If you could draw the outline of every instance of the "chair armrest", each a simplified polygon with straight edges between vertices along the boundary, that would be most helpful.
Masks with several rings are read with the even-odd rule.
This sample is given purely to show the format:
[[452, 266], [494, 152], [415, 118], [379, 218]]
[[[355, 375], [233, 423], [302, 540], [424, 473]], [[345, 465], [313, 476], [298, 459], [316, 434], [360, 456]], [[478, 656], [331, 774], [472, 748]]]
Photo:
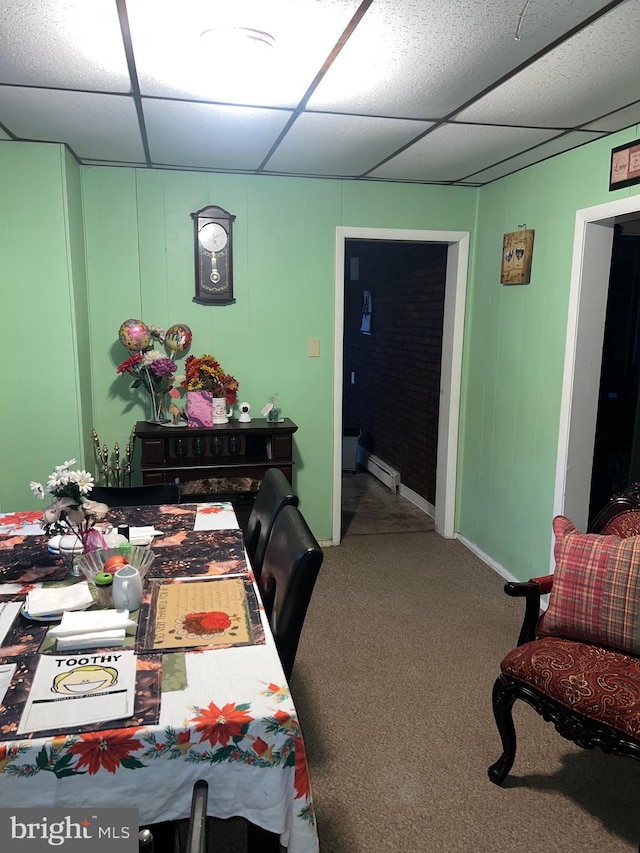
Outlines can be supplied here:
[[540, 597], [551, 590], [554, 575], [550, 575], [523, 582], [511, 582], [506, 584], [504, 588], [505, 593], [512, 597], [525, 597], [525, 613], [517, 643], [518, 647], [535, 639], [535, 631], [540, 613]]
[[553, 585], [554, 574], [549, 574], [541, 577], [531, 578], [530, 581], [531, 582], [537, 583], [540, 589], [540, 593], [541, 595], [550, 593]]

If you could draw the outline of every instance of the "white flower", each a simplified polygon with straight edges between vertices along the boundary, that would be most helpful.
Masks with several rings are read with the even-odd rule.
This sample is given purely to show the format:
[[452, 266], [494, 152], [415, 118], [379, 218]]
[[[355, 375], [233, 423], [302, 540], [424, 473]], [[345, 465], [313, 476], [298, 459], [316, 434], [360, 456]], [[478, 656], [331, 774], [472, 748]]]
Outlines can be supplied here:
[[71, 480], [71, 472], [64, 470], [60, 471], [55, 471], [51, 474], [49, 476], [47, 483], [47, 491], [55, 494], [57, 489], [66, 486]]
[[30, 483], [31, 490], [42, 499], [47, 491], [53, 495], [53, 502], [44, 510], [40, 523], [42, 528], [49, 534], [52, 528], [54, 532], [71, 532], [81, 539], [95, 522], [95, 518], [102, 518], [108, 513], [108, 506], [94, 501], [88, 500], [86, 496], [90, 493], [94, 485], [93, 475], [87, 471], [79, 469], [71, 470], [70, 466], [75, 465], [76, 459], [66, 460], [63, 465], [58, 465], [49, 476], [46, 489], [36, 481]]
[[98, 518], [103, 518], [107, 515], [109, 508], [106, 504], [85, 498], [82, 498], [82, 507], [86, 515]]
[[43, 500], [45, 494], [44, 489], [41, 483], [35, 481], [31, 481], [29, 485], [31, 490], [39, 499]]
[[63, 511], [68, 511], [68, 509], [73, 503], [73, 498], [64, 497], [53, 502], [49, 507], [44, 510], [41, 525], [54, 523], [58, 521]]
[[69, 472], [69, 477], [68, 481], [77, 485], [81, 495], [86, 495], [92, 490], [94, 483], [93, 477], [89, 472], [82, 470], [76, 470], [78, 471]]
[[157, 325], [149, 325], [149, 329], [153, 337], [158, 339], [160, 342], [164, 343], [165, 341], [166, 334], [165, 330], [161, 327]]
[[143, 354], [143, 357], [140, 363], [142, 367], [147, 367], [153, 362], [162, 358], [165, 358], [161, 352], [154, 350], [149, 350]]

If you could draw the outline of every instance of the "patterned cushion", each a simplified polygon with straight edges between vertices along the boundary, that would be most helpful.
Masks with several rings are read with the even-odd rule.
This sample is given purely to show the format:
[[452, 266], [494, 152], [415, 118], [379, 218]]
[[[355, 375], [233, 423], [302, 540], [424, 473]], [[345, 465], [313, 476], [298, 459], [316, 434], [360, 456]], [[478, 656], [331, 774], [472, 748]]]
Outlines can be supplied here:
[[640, 510], [626, 510], [616, 515], [606, 523], [601, 533], [608, 535], [615, 535], [623, 538], [640, 535]]
[[556, 566], [548, 610], [539, 621], [538, 634], [560, 636], [599, 644], [633, 654], [640, 654], [640, 537], [621, 538], [611, 535], [581, 534], [569, 519], [559, 516], [552, 521], [556, 540], [554, 553]]
[[640, 737], [640, 660], [626, 655], [587, 644], [556, 637], [545, 637], [514, 648], [501, 663], [502, 673], [532, 686], [564, 706], [591, 719], [605, 723], [636, 739]]

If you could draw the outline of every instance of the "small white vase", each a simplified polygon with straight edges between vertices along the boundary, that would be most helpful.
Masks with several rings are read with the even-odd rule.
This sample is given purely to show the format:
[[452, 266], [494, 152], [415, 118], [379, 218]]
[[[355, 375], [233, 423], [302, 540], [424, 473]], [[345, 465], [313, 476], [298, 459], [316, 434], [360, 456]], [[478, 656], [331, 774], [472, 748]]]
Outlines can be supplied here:
[[222, 397], [213, 397], [212, 404], [213, 402], [213, 424], [225, 424], [229, 422], [229, 419], [232, 415], [232, 408], [227, 408], [226, 398]]

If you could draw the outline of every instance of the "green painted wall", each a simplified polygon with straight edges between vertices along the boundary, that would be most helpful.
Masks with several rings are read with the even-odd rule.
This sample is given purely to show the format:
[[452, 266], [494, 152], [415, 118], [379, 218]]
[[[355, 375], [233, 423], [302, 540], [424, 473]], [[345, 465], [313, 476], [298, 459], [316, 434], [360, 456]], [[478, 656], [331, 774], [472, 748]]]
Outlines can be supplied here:
[[59, 145], [0, 143], [0, 305], [3, 327], [3, 402], [0, 413], [0, 507], [6, 511], [41, 506], [28, 489], [30, 480], [44, 481], [55, 466], [72, 457], [82, 459], [81, 404], [77, 328], [83, 334], [82, 322], [77, 326], [77, 309], [82, 307], [82, 293], [74, 294], [73, 265], [81, 276], [84, 260], [71, 244], [82, 233], [82, 223], [79, 208], [79, 175], [77, 166], [69, 171], [64, 151]]
[[[114, 369], [127, 354], [116, 338], [121, 321], [133, 316], [163, 326], [182, 321], [193, 328], [192, 353], [212, 352], [240, 380], [240, 395], [258, 411], [270, 393], [279, 392], [284, 414], [300, 424], [295, 443], [296, 485], [305, 514], [319, 539], [331, 537], [333, 335], [335, 230], [338, 225], [471, 231], [472, 237], [461, 415], [457, 529], [490, 557], [520, 578], [548, 569], [563, 360], [575, 211], [623, 195], [639, 194], [638, 186], [609, 194], [607, 174], [611, 147], [640, 135], [636, 128], [530, 168], [482, 189], [458, 188], [80, 167], [57, 145], [0, 143], [0, 291], [5, 340], [7, 402], [0, 413], [0, 506], [5, 510], [35, 506], [27, 487], [30, 479], [44, 479], [56, 464], [74, 455], [93, 468], [90, 431], [95, 426], [103, 443], [124, 445], [135, 421], [145, 416], [143, 407]], [[234, 255], [236, 305], [209, 308], [194, 303], [192, 224], [189, 214], [208, 204], [218, 204], [236, 215]], [[506, 288], [499, 285], [502, 235], [524, 223], [536, 231], [531, 285]], [[321, 340], [321, 358], [308, 359], [307, 340]]]
[[[457, 529], [490, 557], [520, 579], [546, 573], [549, 567], [556, 460], [570, 279], [576, 210], [640, 192], [638, 186], [610, 193], [607, 186], [611, 148], [638, 137], [640, 129], [631, 129], [615, 136], [598, 141], [480, 189], [472, 284], [468, 295], [457, 512]], [[536, 231], [531, 282], [528, 286], [500, 286], [502, 236], [523, 224]]]
[[[318, 538], [331, 538], [331, 484], [332, 470], [335, 228], [345, 224], [375, 227], [440, 228], [471, 231], [474, 226], [476, 190], [382, 184], [370, 185], [332, 181], [83, 167], [82, 172], [89, 299], [94, 425], [103, 444], [124, 443], [134, 422], [145, 414], [127, 379], [116, 378], [115, 368], [127, 355], [117, 340], [117, 331], [123, 320], [133, 317], [165, 327], [183, 321], [193, 330], [192, 354], [213, 353], [240, 382], [240, 400], [248, 399], [257, 415], [271, 393], [278, 392], [284, 415], [296, 421], [294, 481], [304, 513]], [[190, 213], [214, 203], [234, 213], [234, 306], [214, 307], [194, 304], [193, 233]], [[307, 357], [308, 338], [320, 338], [320, 359]]]

